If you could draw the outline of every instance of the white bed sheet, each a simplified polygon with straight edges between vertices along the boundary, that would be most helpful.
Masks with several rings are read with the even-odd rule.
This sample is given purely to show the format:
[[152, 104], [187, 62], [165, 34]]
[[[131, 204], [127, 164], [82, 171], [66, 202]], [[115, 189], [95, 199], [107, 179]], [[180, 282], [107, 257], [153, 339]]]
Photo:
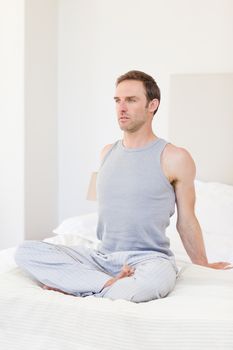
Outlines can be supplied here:
[[0, 350], [41, 350], [45, 349], [68, 350], [129, 350], [133, 349], [144, 350], [156, 349], [161, 350], [192, 350], [213, 349], [223, 350], [233, 349], [233, 270], [219, 271], [186, 263], [181, 265], [182, 269], [175, 289], [167, 298], [138, 304], [121, 300], [114, 301], [92, 297], [80, 298], [65, 295], [57, 292], [44, 290], [34, 281], [16, 267], [12, 258], [15, 249], [0, 252], [1, 271], [0, 278]]
[[16, 248], [17, 247], [11, 247], [13, 248], [5, 249], [0, 251], [0, 274], [4, 272], [6, 272], [17, 266], [14, 260], [14, 255]]

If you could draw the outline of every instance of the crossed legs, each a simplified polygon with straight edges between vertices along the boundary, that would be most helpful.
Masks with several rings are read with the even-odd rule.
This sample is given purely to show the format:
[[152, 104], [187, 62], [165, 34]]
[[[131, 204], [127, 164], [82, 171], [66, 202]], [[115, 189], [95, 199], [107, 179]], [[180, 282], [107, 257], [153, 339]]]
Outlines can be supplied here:
[[101, 297], [113, 299], [123, 299], [135, 302], [142, 302], [164, 297], [174, 288], [176, 277], [176, 271], [169, 260], [162, 258], [158, 258], [137, 263], [131, 266], [125, 264], [119, 273], [112, 277], [107, 271], [104, 271], [96, 265], [89, 263], [87, 259], [77, 253], [74, 257], [58, 246], [44, 242], [28, 241], [19, 247], [16, 253], [15, 259], [18, 266], [25, 270], [43, 285], [43, 288], [77, 296], [87, 296], [92, 295], [96, 297]]

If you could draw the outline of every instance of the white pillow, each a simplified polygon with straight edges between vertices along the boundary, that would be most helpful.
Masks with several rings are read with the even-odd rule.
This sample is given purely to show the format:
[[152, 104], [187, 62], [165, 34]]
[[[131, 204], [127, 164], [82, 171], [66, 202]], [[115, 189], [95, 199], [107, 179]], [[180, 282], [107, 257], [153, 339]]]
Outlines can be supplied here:
[[53, 234], [54, 233], [58, 235], [69, 235], [71, 239], [71, 237], [76, 235], [82, 238], [92, 241], [99, 241], [97, 238], [96, 234], [97, 226], [98, 216], [96, 212], [88, 214], [69, 218], [63, 221], [57, 228], [53, 230]]
[[67, 234], [60, 234], [53, 237], [48, 238], [44, 239], [44, 241], [50, 243], [58, 245], [73, 246], [82, 245], [86, 247], [97, 249], [98, 247], [99, 241], [93, 241], [89, 239], [87, 239], [75, 234], [69, 234], [65, 233]]
[[[195, 181], [196, 201], [195, 212], [201, 227], [205, 244], [207, 255], [209, 261], [226, 261], [233, 262], [233, 186], [219, 183], [209, 182], [204, 182], [197, 180]], [[174, 253], [177, 259], [185, 261], [191, 261], [184, 248], [176, 228], [177, 214], [175, 210], [175, 213], [171, 219], [170, 224], [166, 231], [167, 235], [170, 240], [171, 249]]]
[[202, 182], [197, 180], [195, 181], [196, 197], [196, 215], [204, 232], [208, 235], [208, 233], [222, 236], [229, 236], [233, 239], [233, 186], [219, 183], [211, 182]]
[[196, 180], [195, 182], [196, 196], [196, 209], [195, 207], [196, 214], [202, 229], [205, 242], [208, 259], [211, 261], [216, 261], [220, 260], [233, 262], [233, 186], [215, 182], [204, 182]]
[[[205, 231], [202, 229], [203, 236], [205, 244], [206, 251], [209, 262], [225, 261], [233, 263], [233, 236], [227, 235], [222, 234], [222, 235]], [[176, 259], [180, 261], [190, 262], [191, 261], [183, 245], [178, 232], [176, 229], [177, 214], [176, 211], [171, 219], [170, 224], [166, 231], [167, 236], [170, 240], [170, 248], [175, 255]]]

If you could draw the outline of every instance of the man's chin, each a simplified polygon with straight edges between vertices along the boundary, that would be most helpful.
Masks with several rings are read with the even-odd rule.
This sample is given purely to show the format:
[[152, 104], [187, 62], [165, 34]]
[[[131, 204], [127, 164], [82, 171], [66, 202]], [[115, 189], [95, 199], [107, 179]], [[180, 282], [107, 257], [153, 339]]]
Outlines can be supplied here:
[[130, 134], [131, 130], [129, 128], [122, 126], [120, 126], [120, 129], [125, 132], [129, 132]]
[[136, 129], [132, 129], [125, 127], [120, 127], [121, 130], [126, 133], [131, 134], [135, 133], [137, 130]]

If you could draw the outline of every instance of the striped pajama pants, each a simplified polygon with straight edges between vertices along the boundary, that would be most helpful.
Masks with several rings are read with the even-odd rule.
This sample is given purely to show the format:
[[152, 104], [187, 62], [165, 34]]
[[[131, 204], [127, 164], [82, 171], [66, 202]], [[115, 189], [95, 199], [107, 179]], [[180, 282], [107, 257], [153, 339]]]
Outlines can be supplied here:
[[[168, 257], [161, 256], [155, 252], [127, 251], [116, 252], [105, 254], [97, 250], [80, 245], [70, 247], [38, 241], [25, 241], [17, 250], [15, 256], [15, 261], [20, 268], [26, 271], [38, 281], [43, 284], [70, 294], [83, 297], [92, 295], [96, 297], [101, 297], [113, 299], [122, 299], [134, 302], [143, 302], [165, 297], [172, 291], [175, 285], [177, 274], [177, 269], [174, 260]], [[110, 286], [102, 288], [108, 280], [117, 275], [125, 264], [135, 268], [134, 275], [120, 279]]]

